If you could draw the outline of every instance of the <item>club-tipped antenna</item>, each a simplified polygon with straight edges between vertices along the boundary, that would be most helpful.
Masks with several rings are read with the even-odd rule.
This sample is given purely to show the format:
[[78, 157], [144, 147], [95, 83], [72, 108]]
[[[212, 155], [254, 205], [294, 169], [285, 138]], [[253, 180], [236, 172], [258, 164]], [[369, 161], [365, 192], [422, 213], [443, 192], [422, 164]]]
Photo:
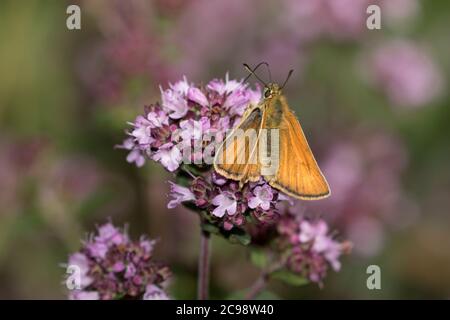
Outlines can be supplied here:
[[251, 75], [253, 75], [266, 87], [268, 87], [267, 83], [265, 82], [261, 79], [258, 76], [255, 72], [261, 65], [266, 65], [268, 68], [268, 64], [265, 62], [261, 62], [253, 69], [251, 69], [249, 65], [245, 63], [243, 64], [245, 68], [250, 74], [245, 78], [244, 82], [246, 82]]
[[283, 89], [291, 76], [294, 70], [292, 69], [291, 69], [288, 74], [282, 86], [281, 85], [281, 89]]

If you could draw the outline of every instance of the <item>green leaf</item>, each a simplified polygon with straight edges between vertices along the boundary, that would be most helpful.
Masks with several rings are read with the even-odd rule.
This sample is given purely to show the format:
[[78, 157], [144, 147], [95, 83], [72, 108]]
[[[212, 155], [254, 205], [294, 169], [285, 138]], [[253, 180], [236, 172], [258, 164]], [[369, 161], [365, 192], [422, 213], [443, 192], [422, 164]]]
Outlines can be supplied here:
[[295, 286], [300, 286], [305, 285], [309, 283], [309, 280], [304, 277], [292, 272], [285, 270], [274, 271], [270, 276], [274, 279], [279, 280], [286, 283], [287, 284]]
[[202, 230], [212, 234], [220, 234], [220, 228], [212, 224], [208, 223], [202, 223]]
[[209, 220], [208, 214], [204, 211], [195, 210], [200, 213], [204, 219], [201, 226], [202, 230], [212, 234], [215, 234], [226, 239], [232, 243], [235, 243], [243, 245], [249, 245], [251, 242], [251, 236], [244, 230], [240, 228], [235, 227], [231, 230], [226, 230], [220, 227], [215, 220]]
[[239, 243], [246, 246], [247, 244], [248, 246], [251, 242], [251, 238], [250, 235], [244, 232], [245, 233], [234, 233], [230, 234], [229, 238], [228, 238], [230, 242], [235, 243]]
[[260, 249], [252, 249], [250, 255], [250, 259], [253, 264], [259, 268], [263, 269], [267, 266], [268, 260], [267, 256], [265, 251]]
[[188, 174], [182, 171], [179, 171], [176, 175], [175, 179], [175, 183], [181, 186], [185, 187], [189, 187], [191, 183], [192, 179]]

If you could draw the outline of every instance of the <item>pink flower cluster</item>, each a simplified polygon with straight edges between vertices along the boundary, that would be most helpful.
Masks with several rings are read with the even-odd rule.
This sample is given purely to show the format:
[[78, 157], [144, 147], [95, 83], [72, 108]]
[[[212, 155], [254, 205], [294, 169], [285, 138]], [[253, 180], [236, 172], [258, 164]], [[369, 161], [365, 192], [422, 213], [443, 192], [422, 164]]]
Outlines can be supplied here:
[[259, 103], [261, 96], [260, 88], [253, 90], [241, 81], [230, 80], [227, 75], [225, 80], [214, 79], [203, 87], [196, 86], [184, 79], [172, 84], [166, 89], [161, 88], [161, 102], [146, 107], [143, 115], [138, 116], [132, 124], [133, 129], [128, 133], [128, 137], [120, 147], [129, 150], [127, 161], [135, 164], [139, 167], [143, 166], [147, 158], [159, 162], [168, 170], [172, 172], [178, 169], [185, 156], [181, 151], [194, 145], [201, 145], [200, 151], [189, 156], [190, 161], [194, 162], [203, 160], [203, 142], [204, 134], [223, 137], [225, 131], [232, 128], [241, 117], [244, 111], [249, 105]]
[[172, 183], [171, 184], [171, 194], [172, 199], [168, 204], [168, 208], [173, 208], [177, 206], [181, 203], [186, 203], [191, 202], [197, 207], [208, 212], [211, 218], [220, 222], [225, 230], [230, 230], [235, 226], [243, 226], [247, 221], [246, 217], [249, 216], [252, 220], [258, 224], [272, 224], [280, 218], [279, 204], [284, 201], [292, 201], [291, 199], [274, 189], [262, 179], [258, 182], [245, 184], [241, 189], [236, 181], [227, 179], [214, 172], [205, 177], [198, 177], [193, 180], [188, 188]]
[[351, 243], [345, 242], [341, 243], [337, 241], [330, 235], [327, 223], [323, 220], [311, 221], [302, 217], [289, 214], [285, 214], [281, 219], [277, 227], [280, 236], [279, 243], [279, 248], [284, 256], [288, 256], [285, 262], [288, 270], [300, 274], [313, 282], [321, 284], [330, 266], [335, 271], [339, 271], [341, 266], [339, 259], [342, 253], [349, 251], [351, 247]]
[[79, 271], [80, 281], [78, 289], [70, 291], [68, 298], [78, 300], [88, 300], [133, 299], [169, 299], [164, 289], [171, 272], [165, 265], [153, 261], [153, 249], [155, 241], [142, 238], [138, 241], [132, 241], [125, 232], [115, 227], [110, 222], [97, 228], [97, 235], [92, 235], [84, 244], [81, 250], [71, 255], [67, 264], [68, 267], [77, 267]]

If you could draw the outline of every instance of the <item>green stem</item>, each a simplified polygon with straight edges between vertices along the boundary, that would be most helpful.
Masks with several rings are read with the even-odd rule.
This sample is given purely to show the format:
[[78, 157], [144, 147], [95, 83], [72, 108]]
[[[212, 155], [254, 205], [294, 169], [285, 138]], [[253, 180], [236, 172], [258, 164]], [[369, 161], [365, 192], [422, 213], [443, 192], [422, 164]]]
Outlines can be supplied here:
[[209, 278], [210, 256], [210, 233], [203, 231], [201, 232], [200, 247], [198, 266], [198, 286], [197, 290], [198, 294], [198, 300], [208, 300]]
[[258, 279], [253, 283], [245, 297], [245, 300], [252, 300], [256, 298], [266, 287], [268, 282], [269, 277], [266, 273], [262, 273]]

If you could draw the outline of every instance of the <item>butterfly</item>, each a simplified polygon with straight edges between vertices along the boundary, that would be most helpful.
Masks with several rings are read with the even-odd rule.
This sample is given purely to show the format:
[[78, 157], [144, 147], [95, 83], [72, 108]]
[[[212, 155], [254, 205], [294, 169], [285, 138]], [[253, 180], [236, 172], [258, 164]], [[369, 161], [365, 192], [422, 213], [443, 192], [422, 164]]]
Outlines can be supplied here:
[[239, 124], [228, 134], [216, 153], [214, 160], [214, 167], [217, 172], [226, 178], [238, 181], [241, 187], [246, 183], [259, 181], [262, 176], [274, 188], [294, 198], [306, 200], [321, 199], [330, 196], [330, 188], [316, 161], [307, 141], [301, 126], [293, 112], [290, 108], [282, 90], [294, 70], [291, 70], [282, 86], [271, 82], [267, 84], [259, 78], [255, 72], [260, 65], [269, 65], [263, 61], [252, 70], [247, 64], [243, 65], [248, 71], [264, 84], [264, 94], [260, 103], [247, 108]]

